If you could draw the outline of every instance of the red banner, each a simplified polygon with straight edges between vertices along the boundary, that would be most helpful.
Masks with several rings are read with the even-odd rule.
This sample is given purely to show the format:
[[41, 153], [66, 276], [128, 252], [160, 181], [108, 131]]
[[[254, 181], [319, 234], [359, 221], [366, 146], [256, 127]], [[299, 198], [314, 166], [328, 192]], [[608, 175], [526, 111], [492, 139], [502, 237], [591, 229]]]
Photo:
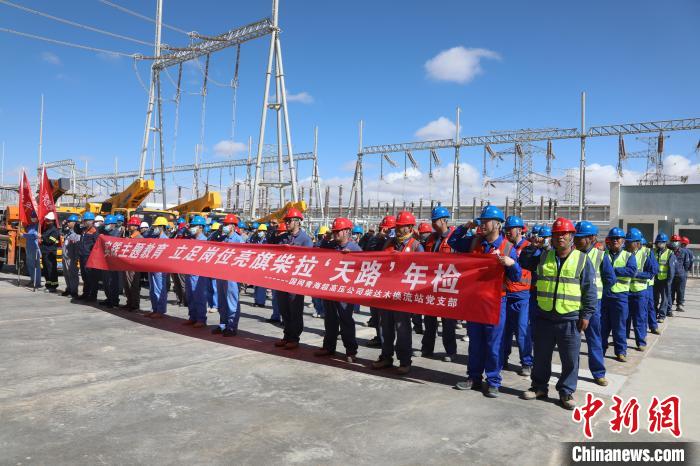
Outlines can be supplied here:
[[149, 272], [182, 273], [240, 282], [286, 292], [386, 309], [492, 324], [498, 322], [504, 270], [494, 255], [470, 254], [414, 253], [384, 252], [341, 252], [336, 250], [278, 245], [266, 245], [239, 243], [225, 243], [177, 239], [136, 239], [99, 236], [86, 266], [98, 269]]
[[19, 189], [19, 218], [21, 223], [26, 227], [30, 224], [31, 213], [35, 213], [38, 218], [36, 202], [32, 193], [26, 174], [23, 169]]
[[53, 198], [53, 188], [49, 179], [45, 167], [42, 171], [42, 176], [39, 193], [38, 206], [38, 215], [41, 225], [43, 225], [44, 218], [49, 212], [53, 212], [56, 226], [60, 228]]

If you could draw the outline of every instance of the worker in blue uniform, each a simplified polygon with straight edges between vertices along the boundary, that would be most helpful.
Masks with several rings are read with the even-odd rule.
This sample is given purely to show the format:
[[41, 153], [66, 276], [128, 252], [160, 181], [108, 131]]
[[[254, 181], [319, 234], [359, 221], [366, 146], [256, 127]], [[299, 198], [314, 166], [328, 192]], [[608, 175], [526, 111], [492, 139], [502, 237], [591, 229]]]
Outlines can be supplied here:
[[[300, 336], [303, 331], [303, 318], [304, 296], [299, 294], [278, 291], [277, 295], [279, 310], [283, 321], [284, 331], [283, 337], [275, 343], [276, 347], [292, 350], [298, 348], [299, 344]], [[292, 246], [306, 247], [311, 248], [313, 245], [313, 241], [305, 231], [301, 229], [301, 223], [303, 220], [303, 214], [297, 209], [292, 207], [288, 209], [284, 217], [284, 221], [286, 226], [286, 232], [278, 239], [278, 244], [286, 244]]]
[[591, 316], [595, 313], [597, 297], [596, 274], [594, 267], [588, 255], [573, 247], [575, 228], [571, 221], [565, 218], [557, 218], [553, 225], [553, 248], [547, 251], [539, 248], [534, 255], [520, 254], [520, 264], [535, 274], [537, 293], [537, 307], [533, 323], [534, 361], [532, 373], [532, 386], [520, 396], [526, 400], [547, 399], [548, 386], [552, 371], [552, 355], [556, 345], [561, 361], [561, 374], [556, 386], [562, 407], [571, 410], [575, 408], [576, 402], [573, 396], [577, 387], [581, 335], [588, 327]]
[[687, 274], [692, 265], [692, 260], [688, 250], [682, 247], [682, 237], [679, 235], [673, 235], [669, 246], [676, 258], [676, 267], [673, 279], [671, 283], [671, 298], [670, 303], [672, 309], [674, 302], [676, 305], [676, 312], [683, 312], [685, 285], [687, 278]]
[[[332, 241], [331, 230], [325, 225], [321, 225], [316, 231], [316, 239], [314, 242], [313, 247], [320, 248], [324, 242]], [[314, 308], [314, 312], [311, 317], [318, 318], [324, 318], [325, 312], [323, 301], [321, 298], [312, 297], [312, 304]]]
[[676, 257], [667, 246], [669, 237], [664, 233], [659, 233], [655, 240], [655, 244], [656, 248], [654, 253], [658, 264], [658, 272], [655, 278], [654, 287], [654, 300], [658, 323], [663, 323], [667, 316], [672, 316], [671, 304], [671, 294], [670, 292], [671, 284], [675, 275], [676, 265]]
[[[484, 395], [491, 398], [498, 397], [502, 379], [501, 372], [503, 365], [502, 340], [506, 317], [506, 281], [517, 282], [521, 279], [521, 268], [518, 262], [517, 253], [510, 242], [506, 240], [501, 231], [505, 219], [502, 210], [489, 204], [481, 211], [479, 233], [473, 237], [466, 234], [474, 225], [468, 224], [457, 227], [447, 243], [457, 252], [491, 254], [496, 254], [505, 271], [503, 290], [499, 311], [499, 321], [495, 324], [486, 324], [467, 321], [467, 334], [469, 338], [467, 373], [467, 379], [456, 384], [457, 389], [463, 390], [484, 388]], [[487, 385], [484, 387], [482, 378], [485, 372]]]
[[[350, 362], [356, 362], [358, 346], [353, 315], [360, 307], [356, 304], [324, 299], [323, 304], [324, 308], [324, 323], [325, 333], [322, 347], [313, 354], [318, 357], [330, 356], [335, 355], [339, 333], [345, 348], [345, 361]], [[332, 240], [323, 240], [320, 247], [324, 249], [331, 249], [350, 252], [361, 252], [362, 250], [353, 238], [351, 233], [353, 225], [351, 221], [346, 218], [340, 217], [333, 220], [331, 228]]]
[[25, 229], [23, 236], [26, 241], [25, 254], [26, 266], [26, 270], [30, 278], [27, 286], [31, 287], [35, 289], [41, 287], [41, 265], [39, 243], [39, 232], [38, 234], [39, 224], [36, 212], [32, 211], [30, 215], [29, 224]]
[[[212, 334], [220, 334], [226, 337], [237, 336], [238, 325], [240, 314], [239, 287], [238, 282], [219, 279], [216, 281], [218, 289], [218, 306], [220, 317], [219, 325], [215, 326], [212, 330]], [[235, 227], [238, 222], [237, 217], [233, 214], [227, 214], [222, 222], [221, 233], [222, 242], [227, 243], [243, 243], [242, 238], [236, 232]]]
[[647, 289], [644, 291], [646, 299], [647, 318], [648, 328], [648, 332], [654, 334], [660, 334], [658, 327], [657, 316], [654, 304], [654, 288], [655, 276], [658, 272], [658, 263], [651, 244], [642, 236], [641, 243], [642, 247], [647, 250], [648, 257], [648, 261], [652, 261], [654, 265], [655, 274], [649, 279]]
[[[148, 315], [150, 318], [159, 319], [164, 317], [167, 311], [168, 281], [168, 274], [163, 272], [152, 272], [148, 274], [149, 286], [149, 295], [151, 303], [151, 311]], [[169, 239], [165, 229], [168, 224], [167, 219], [161, 216], [155, 219], [151, 227], [150, 238]]]
[[[259, 224], [253, 236], [249, 239], [249, 243], [254, 244], [265, 244], [268, 242], [267, 231], [267, 224]], [[266, 304], [267, 294], [267, 288], [259, 286], [254, 286], [254, 300], [253, 307], [260, 307], [264, 308]]]
[[75, 230], [80, 236], [80, 240], [78, 244], [78, 252], [80, 264], [80, 270], [83, 281], [83, 286], [82, 293], [77, 299], [89, 302], [93, 302], [97, 300], [98, 285], [100, 274], [100, 270], [87, 267], [87, 263], [89, 256], [100, 233], [99, 229], [95, 226], [96, 216], [91, 212], [84, 212], [82, 219], [82, 225], [75, 225]]
[[641, 246], [642, 233], [636, 228], [630, 228], [626, 234], [625, 243], [625, 247], [628, 252], [634, 255], [637, 265], [637, 272], [631, 281], [629, 295], [629, 315], [626, 324], [626, 330], [625, 334], [627, 338], [630, 332], [630, 328], [634, 327], [635, 342], [639, 351], [645, 351], [647, 343], [646, 340], [648, 325], [648, 306], [647, 289], [649, 285], [649, 280], [658, 272], [658, 267], [652, 254], [650, 254], [650, 250]]
[[[102, 277], [106, 299], [100, 302], [101, 305], [107, 308], [118, 307], [119, 305], [120, 283], [118, 271], [104, 270], [102, 273]], [[116, 215], [106, 215], [104, 222], [104, 235], [112, 237], [121, 237], [122, 233], [118, 226]]]
[[[431, 211], [431, 218], [430, 233], [423, 245], [426, 252], [439, 253], [452, 253], [454, 252], [448, 241], [456, 228], [449, 226], [448, 222], [451, 217], [449, 210], [442, 205], [438, 205]], [[450, 362], [456, 357], [457, 351], [456, 335], [457, 319], [441, 318], [442, 322], [442, 343], [445, 350], [445, 356], [443, 356], [443, 361]], [[435, 316], [425, 315], [423, 319], [425, 327], [424, 334], [421, 343], [421, 357], [432, 357], [434, 353], [435, 342], [438, 328], [438, 317]]]
[[[190, 325], [194, 328], [202, 328], [206, 326], [207, 314], [207, 299], [208, 281], [206, 277], [202, 277], [195, 275], [188, 275], [185, 284], [189, 315], [189, 319], [182, 324], [185, 325]], [[207, 239], [203, 232], [206, 221], [202, 216], [196, 215], [190, 223], [189, 231], [189, 235], [191, 239], [202, 241], [206, 241]]]
[[[532, 358], [532, 342], [529, 311], [530, 290], [532, 285], [531, 272], [525, 269], [522, 273], [521, 279], [517, 282], [506, 281], [506, 319], [503, 336], [503, 368], [507, 367], [512, 345], [513, 336], [515, 336], [519, 352], [520, 362], [519, 375], [526, 377], [531, 376]], [[531, 244], [523, 235], [522, 232], [525, 225], [522, 218], [518, 216], [509, 216], [504, 224], [506, 238], [513, 246], [518, 257], [524, 249]]]
[[78, 244], [80, 240], [80, 235], [76, 233], [75, 228], [80, 219], [77, 214], [70, 214], [62, 227], [62, 244], [63, 242], [62, 255], [63, 274], [66, 284], [66, 288], [61, 296], [70, 296], [74, 298], [78, 297], [79, 278], [78, 257]]
[[619, 362], [626, 362], [627, 347], [626, 328], [626, 323], [629, 312], [629, 294], [631, 281], [637, 272], [637, 264], [635, 256], [624, 250], [625, 232], [620, 228], [614, 227], [609, 232], [606, 238], [608, 245], [605, 255], [609, 258], [615, 272], [616, 280], [612, 286], [604, 287], [601, 312], [601, 329], [604, 354], [609, 346], [609, 338], [612, 333], [615, 357]]
[[606, 372], [601, 332], [601, 312], [603, 289], [612, 287], [616, 280], [615, 272], [608, 256], [601, 250], [596, 247], [598, 231], [598, 227], [588, 221], [580, 221], [575, 226], [574, 244], [577, 250], [587, 255], [591, 262], [595, 271], [596, 287], [596, 310], [590, 317], [585, 333], [588, 350], [588, 365], [595, 383], [602, 386], [607, 386]]

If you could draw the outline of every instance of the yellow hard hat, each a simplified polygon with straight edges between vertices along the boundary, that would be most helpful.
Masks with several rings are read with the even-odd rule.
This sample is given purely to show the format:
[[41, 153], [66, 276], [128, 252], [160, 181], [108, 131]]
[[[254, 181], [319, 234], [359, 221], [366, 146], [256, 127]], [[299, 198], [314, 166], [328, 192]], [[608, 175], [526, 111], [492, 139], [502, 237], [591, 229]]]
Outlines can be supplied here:
[[220, 224], [221, 223], [216, 222], [212, 223], [211, 228], [212, 231], [219, 230], [220, 226]]
[[323, 225], [319, 228], [318, 235], [323, 235], [327, 234], [330, 230], [328, 226], [324, 225]]
[[267, 231], [267, 225], [265, 224], [260, 224], [257, 230], [260, 231]]
[[152, 225], [153, 226], [167, 226], [168, 224], [166, 217], [160, 216], [156, 218]]

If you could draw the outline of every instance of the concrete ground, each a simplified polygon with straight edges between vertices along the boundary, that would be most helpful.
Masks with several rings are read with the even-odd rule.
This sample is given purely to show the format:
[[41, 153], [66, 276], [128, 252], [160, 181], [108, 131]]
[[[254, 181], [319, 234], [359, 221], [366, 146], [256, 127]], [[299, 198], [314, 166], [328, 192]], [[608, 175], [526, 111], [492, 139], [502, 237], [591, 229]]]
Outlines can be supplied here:
[[[239, 335], [230, 339], [211, 335], [209, 330], [181, 326], [187, 311], [170, 303], [167, 319], [152, 321], [141, 314], [71, 303], [69, 299], [17, 286], [16, 275], [3, 273], [0, 282], [0, 464], [406, 464], [559, 464], [563, 441], [582, 441], [581, 427], [554, 401], [522, 401], [518, 397], [530, 381], [515, 374], [516, 365], [505, 371], [501, 397], [492, 400], [475, 391], [456, 391], [451, 386], [465, 376], [466, 342], [459, 341], [459, 360], [449, 363], [436, 359], [416, 358], [409, 377], [398, 377], [391, 371], [374, 371], [366, 367], [380, 351], [362, 346], [375, 330], [358, 324], [359, 362], [352, 365], [339, 359], [315, 358], [312, 353], [322, 342], [322, 320], [311, 318], [312, 307], [307, 306], [301, 347], [293, 352], [272, 347], [282, 330], [266, 322], [271, 310], [252, 307], [252, 296], [244, 293]], [[580, 402], [588, 390], [608, 403], [594, 423], [595, 440], [674, 440], [669, 434], [614, 434], [608, 431], [610, 396], [639, 397], [642, 431], [651, 396], [681, 395], [683, 440], [700, 441], [700, 281], [689, 281], [686, 312], [666, 320], [661, 337], [650, 335], [648, 352], [640, 353], [631, 348], [627, 364], [607, 359], [609, 387], [594, 386], [583, 354], [577, 398]], [[368, 312], [363, 307], [356, 319], [365, 323]], [[146, 289], [140, 306], [149, 309]], [[414, 348], [420, 348], [420, 336], [414, 335]], [[218, 322], [218, 314], [209, 314], [210, 323]], [[517, 364], [516, 347], [510, 361]]]

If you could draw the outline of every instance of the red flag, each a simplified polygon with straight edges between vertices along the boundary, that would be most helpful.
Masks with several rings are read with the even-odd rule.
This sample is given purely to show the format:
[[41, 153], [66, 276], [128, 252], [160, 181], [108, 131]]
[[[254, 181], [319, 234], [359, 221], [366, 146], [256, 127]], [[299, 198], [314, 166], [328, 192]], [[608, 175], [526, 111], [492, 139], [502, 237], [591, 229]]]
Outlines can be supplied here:
[[38, 206], [38, 217], [42, 225], [44, 218], [49, 212], [53, 212], [56, 226], [59, 227], [57, 214], [53, 198], [53, 188], [48, 178], [45, 167], [42, 171], [42, 176], [39, 193]]
[[29, 225], [32, 213], [38, 217], [37, 212], [37, 205], [29, 184], [26, 174], [23, 170], [19, 188], [19, 215], [20, 221], [25, 227]]

